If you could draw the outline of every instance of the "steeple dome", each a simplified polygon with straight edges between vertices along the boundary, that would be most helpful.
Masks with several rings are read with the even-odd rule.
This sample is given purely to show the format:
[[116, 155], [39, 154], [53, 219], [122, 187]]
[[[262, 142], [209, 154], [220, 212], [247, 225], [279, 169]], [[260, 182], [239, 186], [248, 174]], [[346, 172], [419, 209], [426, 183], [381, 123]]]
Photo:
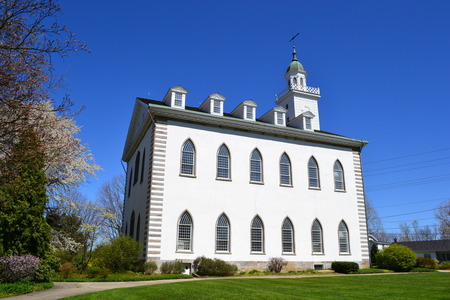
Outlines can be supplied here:
[[293, 57], [291, 62], [288, 67], [286, 71], [286, 73], [298, 73], [298, 72], [302, 73], [306, 73], [306, 72], [303, 67], [303, 66], [298, 60], [296, 54], [296, 50], [294, 45], [293, 48], [293, 54], [292, 52]]

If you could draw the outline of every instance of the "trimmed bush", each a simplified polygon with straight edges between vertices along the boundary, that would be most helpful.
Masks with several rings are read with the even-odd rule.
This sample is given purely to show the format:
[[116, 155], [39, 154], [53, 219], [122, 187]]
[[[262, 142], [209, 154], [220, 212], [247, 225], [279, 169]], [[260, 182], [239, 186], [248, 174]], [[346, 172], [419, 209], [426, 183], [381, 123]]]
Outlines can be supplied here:
[[39, 263], [40, 261], [38, 257], [32, 255], [28, 255], [16, 256], [17, 255], [9, 257], [0, 257], [0, 265], [3, 265], [0, 269], [0, 282], [13, 283], [26, 278], [34, 278], [35, 274], [39, 267]]
[[359, 266], [358, 264], [354, 262], [336, 261], [332, 263], [331, 267], [335, 272], [340, 273], [346, 274], [358, 272], [359, 268]]
[[417, 257], [415, 267], [418, 268], [423, 268], [436, 269], [436, 263], [433, 259], [429, 258], [421, 257]]
[[144, 270], [144, 274], [148, 275], [152, 275], [157, 269], [158, 268], [156, 263], [152, 261], [146, 261], [143, 266]]
[[376, 260], [378, 267], [391, 270], [398, 272], [408, 272], [413, 268], [416, 263], [416, 255], [412, 250], [405, 246], [397, 244], [393, 244], [388, 247], [377, 253]]
[[203, 256], [195, 259], [193, 264], [194, 272], [201, 276], [230, 276], [234, 275], [237, 271], [237, 266], [233, 264], [226, 263], [226, 262], [220, 259], [211, 259]]
[[287, 263], [283, 258], [277, 257], [273, 257], [269, 259], [267, 267], [270, 272], [279, 273], [282, 271], [283, 267], [284, 267], [288, 264]]
[[437, 270], [436, 269], [424, 268], [414, 268], [409, 272], [437, 272]]
[[173, 260], [175, 261], [171, 261], [163, 262], [160, 267], [160, 272], [163, 274], [182, 274], [184, 270], [183, 263], [179, 260]]
[[450, 262], [443, 262], [439, 264], [438, 264], [437, 268], [441, 270], [450, 270]]

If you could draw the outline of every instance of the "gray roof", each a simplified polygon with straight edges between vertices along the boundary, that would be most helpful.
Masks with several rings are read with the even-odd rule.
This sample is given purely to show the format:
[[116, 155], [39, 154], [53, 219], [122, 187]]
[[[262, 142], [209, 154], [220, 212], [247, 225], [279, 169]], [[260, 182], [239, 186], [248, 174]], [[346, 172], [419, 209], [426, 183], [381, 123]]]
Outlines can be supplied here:
[[423, 241], [401, 242], [396, 243], [407, 247], [414, 251], [450, 251], [450, 240], [434, 240], [432, 241]]

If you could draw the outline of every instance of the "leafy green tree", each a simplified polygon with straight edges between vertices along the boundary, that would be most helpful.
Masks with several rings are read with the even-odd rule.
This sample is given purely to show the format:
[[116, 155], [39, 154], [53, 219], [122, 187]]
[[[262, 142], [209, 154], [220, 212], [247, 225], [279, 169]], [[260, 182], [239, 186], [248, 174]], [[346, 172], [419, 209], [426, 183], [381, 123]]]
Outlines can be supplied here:
[[98, 263], [100, 267], [105, 267], [114, 272], [120, 272], [128, 270], [132, 270], [138, 261], [138, 256], [142, 248], [142, 245], [129, 236], [120, 236], [110, 241], [110, 244], [101, 245], [96, 249], [95, 254]]
[[47, 180], [43, 170], [44, 166], [44, 156], [42, 151], [40, 151], [40, 143], [35, 133], [31, 130], [27, 130], [20, 135], [17, 143], [12, 146], [11, 155], [6, 157], [0, 164], [0, 256], [32, 254], [41, 258], [46, 256], [50, 250], [50, 227], [46, 222], [44, 218], [44, 210], [48, 199], [46, 193], [46, 184]]

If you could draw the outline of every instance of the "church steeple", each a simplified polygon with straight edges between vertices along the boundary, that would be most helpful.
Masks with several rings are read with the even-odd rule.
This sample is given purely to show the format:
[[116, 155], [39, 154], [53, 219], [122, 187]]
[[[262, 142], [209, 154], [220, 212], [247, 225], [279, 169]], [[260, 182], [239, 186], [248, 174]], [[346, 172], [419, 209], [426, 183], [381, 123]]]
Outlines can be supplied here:
[[317, 102], [318, 98], [320, 98], [320, 90], [321, 89], [307, 86], [306, 81], [307, 73], [302, 65], [298, 60], [295, 46], [293, 46], [292, 56], [292, 60], [288, 66], [284, 76], [286, 80], [287, 86], [282, 92], [276, 95], [276, 104], [277, 104], [287, 109], [286, 116], [288, 126], [309, 130], [320, 130], [319, 117]]

